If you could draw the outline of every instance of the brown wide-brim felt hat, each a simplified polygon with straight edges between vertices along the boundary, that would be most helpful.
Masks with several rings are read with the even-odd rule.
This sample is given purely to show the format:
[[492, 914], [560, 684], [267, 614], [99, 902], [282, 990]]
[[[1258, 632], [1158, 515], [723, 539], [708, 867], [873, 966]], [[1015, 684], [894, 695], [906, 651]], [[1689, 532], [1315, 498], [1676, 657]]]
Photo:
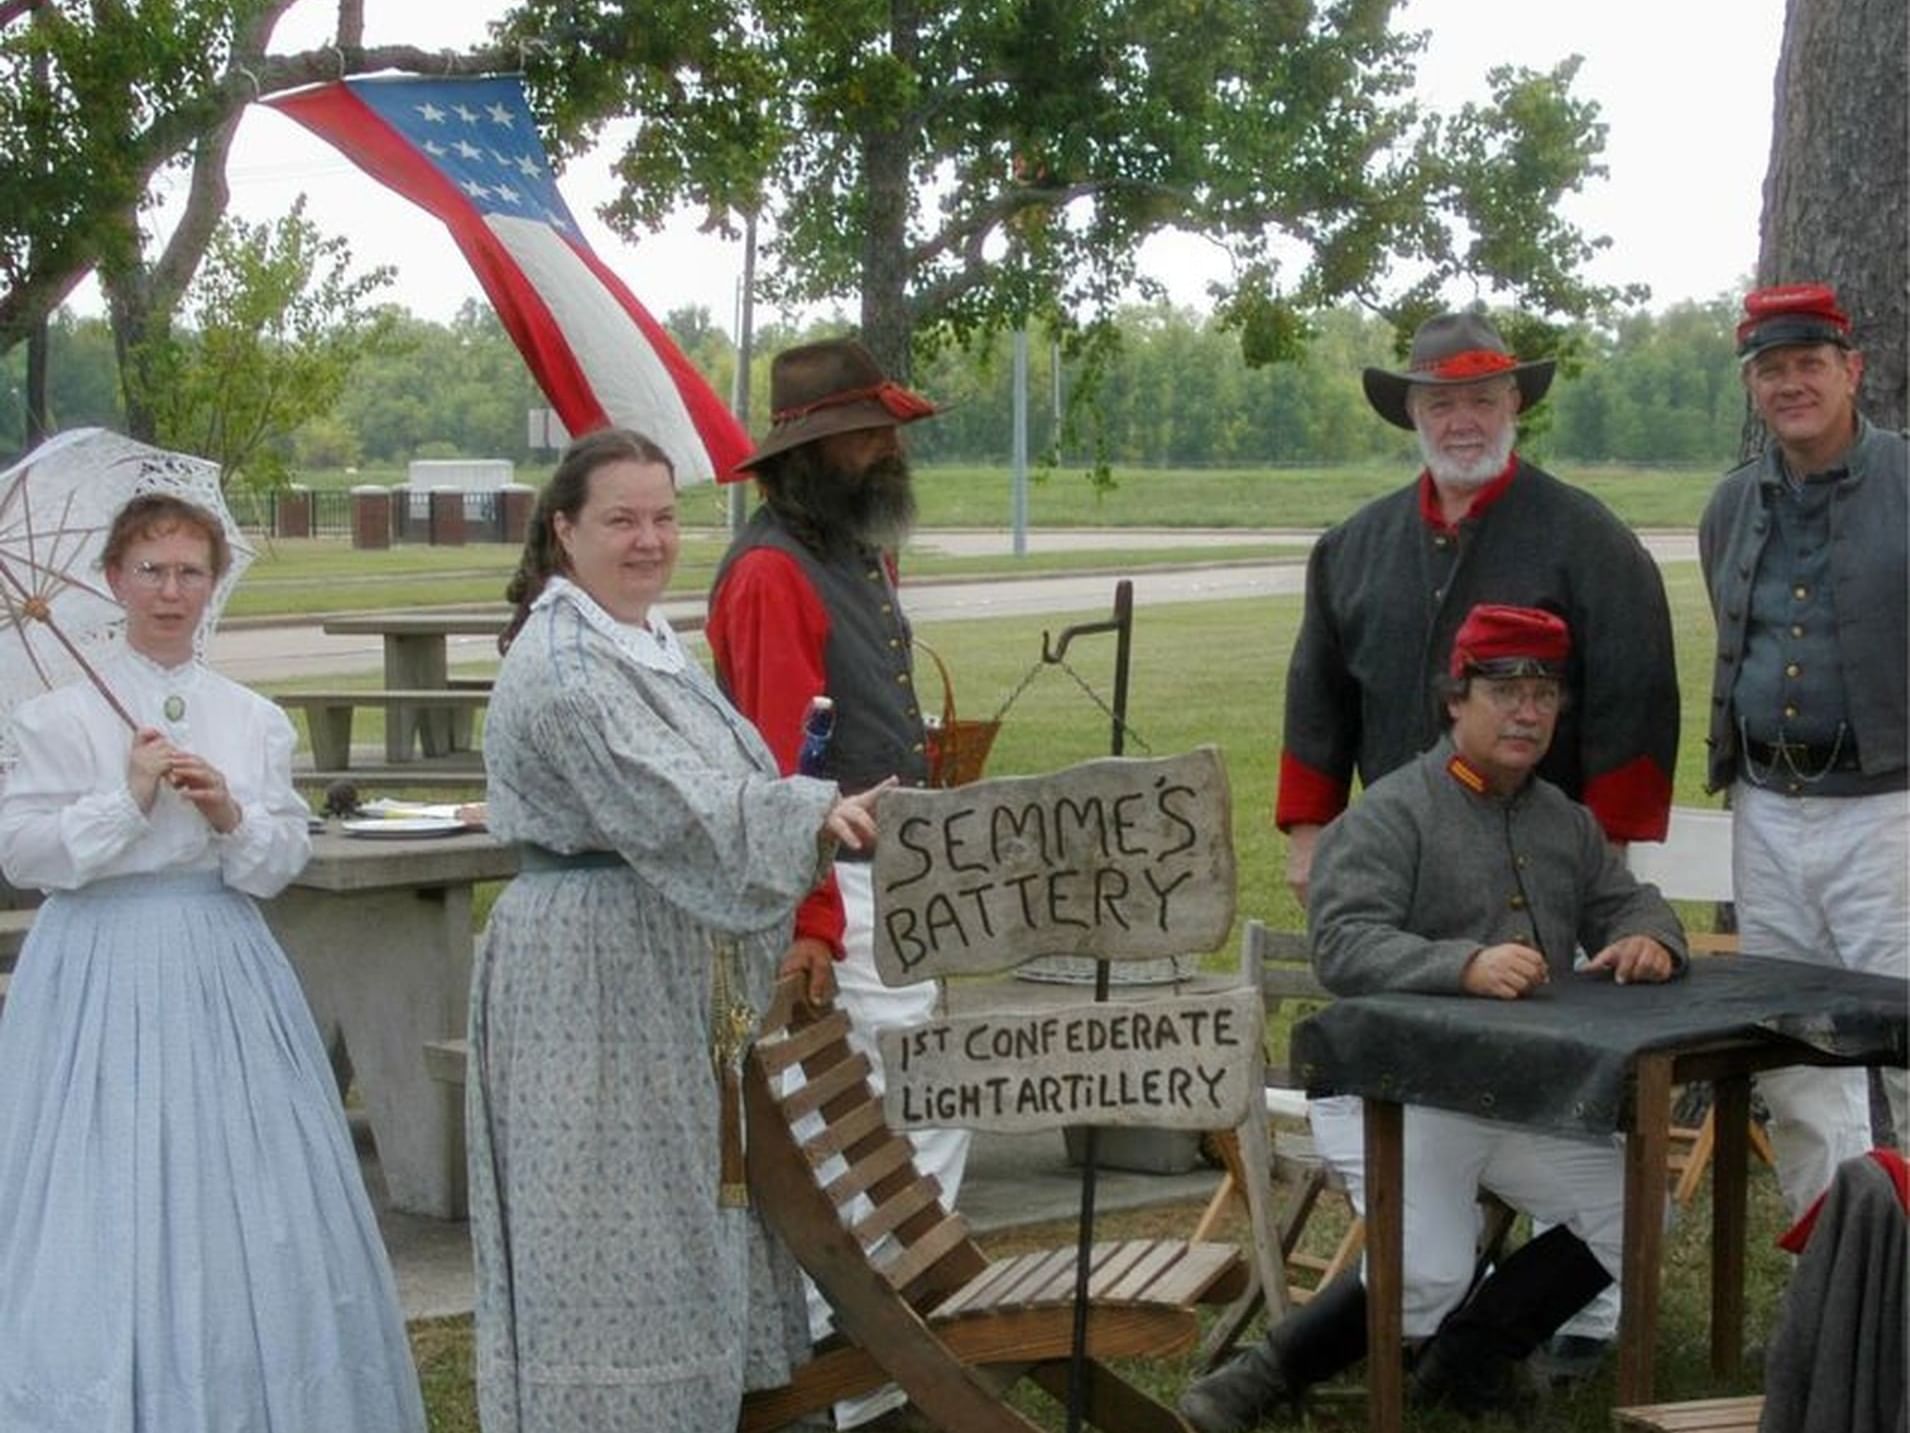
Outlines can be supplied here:
[[1413, 385], [1449, 386], [1474, 383], [1502, 375], [1512, 375], [1520, 392], [1522, 412], [1535, 406], [1548, 392], [1556, 369], [1554, 360], [1521, 361], [1511, 354], [1502, 337], [1483, 316], [1472, 313], [1447, 313], [1429, 319], [1414, 333], [1406, 371], [1396, 372], [1370, 367], [1363, 370], [1363, 388], [1372, 407], [1392, 425], [1410, 430], [1415, 427], [1407, 409], [1407, 394]]
[[934, 415], [939, 409], [929, 400], [887, 378], [871, 354], [857, 340], [830, 339], [784, 350], [774, 357], [771, 373], [772, 426], [754, 451], [722, 479], [731, 482], [749, 476], [750, 470], [771, 456], [834, 434], [909, 423]]

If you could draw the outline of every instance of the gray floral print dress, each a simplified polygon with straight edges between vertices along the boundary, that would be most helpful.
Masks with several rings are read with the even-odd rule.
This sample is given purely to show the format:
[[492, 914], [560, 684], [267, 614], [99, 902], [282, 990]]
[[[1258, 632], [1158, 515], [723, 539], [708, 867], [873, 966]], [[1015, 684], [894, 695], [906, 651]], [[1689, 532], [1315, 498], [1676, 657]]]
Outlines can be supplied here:
[[719, 1100], [710, 1060], [713, 954], [719, 940], [735, 943], [751, 1005], [761, 1010], [798, 904], [824, 869], [816, 835], [836, 794], [830, 783], [779, 776], [772, 756], [657, 616], [649, 629], [619, 625], [577, 587], [553, 579], [505, 656], [484, 731], [490, 826], [499, 837], [561, 853], [613, 852], [616, 863], [524, 872], [501, 895], [479, 947], [472, 985], [468, 1103], [471, 1223], [477, 1274], [477, 1372], [481, 1423], [486, 1433], [705, 1432], [733, 1427], [744, 1388], [781, 1384], [809, 1346], [794, 1264], [750, 1209], [718, 1207]]

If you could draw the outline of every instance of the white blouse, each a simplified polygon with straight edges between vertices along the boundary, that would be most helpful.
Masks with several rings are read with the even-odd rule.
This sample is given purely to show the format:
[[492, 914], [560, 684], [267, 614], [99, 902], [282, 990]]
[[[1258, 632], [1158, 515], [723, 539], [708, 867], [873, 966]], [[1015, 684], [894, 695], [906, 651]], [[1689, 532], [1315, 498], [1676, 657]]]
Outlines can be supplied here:
[[193, 805], [162, 782], [150, 813], [141, 813], [126, 784], [132, 732], [88, 681], [80, 680], [19, 706], [13, 716], [18, 759], [0, 788], [0, 870], [14, 886], [47, 890], [73, 889], [103, 878], [140, 873], [219, 870], [227, 886], [267, 899], [289, 884], [310, 858], [309, 811], [290, 783], [295, 730], [277, 705], [193, 661], [169, 669], [125, 648], [97, 663], [100, 675], [139, 724], [159, 729], [174, 745], [199, 755], [222, 773], [243, 817], [231, 834], [218, 835]]

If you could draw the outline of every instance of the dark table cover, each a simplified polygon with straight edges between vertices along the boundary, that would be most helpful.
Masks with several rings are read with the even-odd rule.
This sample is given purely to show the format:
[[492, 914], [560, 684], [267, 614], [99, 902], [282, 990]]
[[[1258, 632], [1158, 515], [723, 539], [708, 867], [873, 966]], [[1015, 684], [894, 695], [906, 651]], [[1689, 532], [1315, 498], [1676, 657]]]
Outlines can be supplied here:
[[1622, 1127], [1631, 1061], [1640, 1053], [1750, 1035], [1776, 1042], [1795, 1041], [1854, 1064], [1905, 1065], [1910, 986], [1906, 981], [1775, 959], [1741, 956], [1693, 960], [1688, 975], [1668, 983], [1617, 986], [1608, 976], [1577, 975], [1552, 981], [1519, 1001], [1392, 992], [1340, 999], [1294, 1026], [1291, 1044], [1292, 1067], [1311, 1095], [1355, 1094], [1572, 1132], [1608, 1132]]

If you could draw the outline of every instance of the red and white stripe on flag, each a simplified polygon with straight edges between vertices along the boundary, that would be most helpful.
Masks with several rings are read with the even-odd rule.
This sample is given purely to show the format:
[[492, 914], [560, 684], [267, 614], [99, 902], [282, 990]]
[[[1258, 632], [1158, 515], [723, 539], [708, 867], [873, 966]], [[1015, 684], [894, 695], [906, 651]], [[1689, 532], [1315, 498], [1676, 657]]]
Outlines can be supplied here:
[[670, 454], [680, 483], [699, 482], [730, 471], [752, 448], [745, 430], [658, 323], [584, 240], [559, 191], [516, 75], [469, 78], [379, 77], [326, 84], [265, 101], [334, 145], [368, 174], [441, 219], [468, 260], [503, 323], [567, 430], [577, 436], [611, 424], [637, 429]]

